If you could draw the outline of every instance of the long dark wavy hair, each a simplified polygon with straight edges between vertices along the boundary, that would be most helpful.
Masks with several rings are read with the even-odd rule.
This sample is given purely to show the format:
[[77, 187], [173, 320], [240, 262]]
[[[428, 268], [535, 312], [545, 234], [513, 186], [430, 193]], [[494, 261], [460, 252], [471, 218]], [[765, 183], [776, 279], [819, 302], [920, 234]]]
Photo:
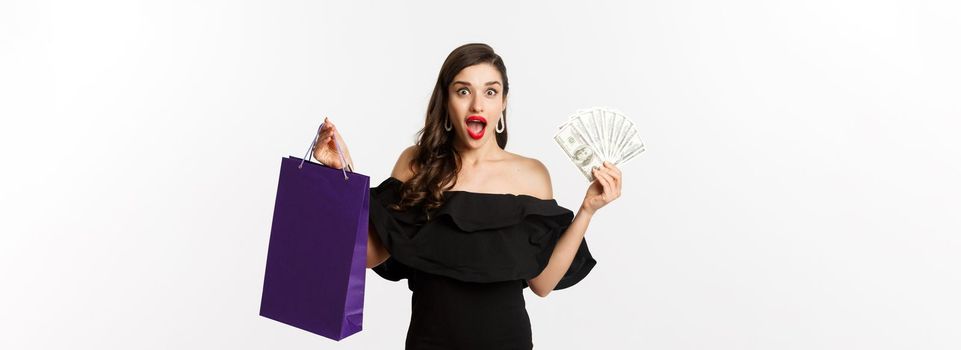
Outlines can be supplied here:
[[[401, 186], [401, 201], [391, 207], [395, 210], [405, 210], [423, 203], [426, 214], [443, 205], [443, 193], [456, 183], [458, 173], [461, 168], [461, 158], [453, 144], [456, 137], [456, 133], [444, 131], [443, 124], [448, 118], [449, 87], [456, 75], [463, 69], [470, 66], [487, 63], [496, 68], [501, 75], [503, 92], [502, 97], [506, 99], [509, 89], [506, 67], [502, 59], [490, 46], [480, 43], [474, 43], [461, 46], [453, 50], [446, 59], [441, 68], [428, 105], [424, 128], [417, 133], [416, 151], [408, 166], [415, 174]], [[508, 138], [506, 111], [503, 115], [504, 131], [495, 134], [498, 147], [505, 149]]]

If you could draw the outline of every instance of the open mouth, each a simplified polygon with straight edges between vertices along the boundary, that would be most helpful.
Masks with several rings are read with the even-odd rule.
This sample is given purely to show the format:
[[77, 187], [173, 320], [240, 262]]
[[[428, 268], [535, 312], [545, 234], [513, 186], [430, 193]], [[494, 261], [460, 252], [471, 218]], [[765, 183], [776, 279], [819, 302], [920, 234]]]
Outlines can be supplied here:
[[476, 140], [482, 138], [486, 129], [487, 122], [485, 118], [477, 115], [471, 115], [466, 120], [466, 128], [468, 133], [470, 137]]

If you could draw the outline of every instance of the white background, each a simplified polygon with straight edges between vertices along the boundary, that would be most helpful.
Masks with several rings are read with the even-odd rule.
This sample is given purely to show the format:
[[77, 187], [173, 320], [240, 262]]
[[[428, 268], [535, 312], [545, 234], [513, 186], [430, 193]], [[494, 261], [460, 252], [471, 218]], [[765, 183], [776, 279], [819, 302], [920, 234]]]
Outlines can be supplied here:
[[564, 206], [576, 209], [588, 185], [552, 142], [553, 129], [576, 109], [599, 105], [620, 108], [640, 126], [648, 151], [625, 166], [624, 195], [593, 218], [587, 237], [599, 265], [577, 286], [540, 298], [525, 290], [537, 349], [629, 348], [645, 349], [961, 349], [961, 185], [959, 4], [948, 1], [755, 1], [563, 2], [479, 2], [151, 1], [5, 1], [0, 4], [0, 233], [0, 348], [165, 349], [400, 349], [406, 332], [411, 297], [405, 283], [390, 283], [368, 271], [364, 331], [339, 343], [257, 316], [280, 158], [302, 155], [323, 115], [335, 121], [346, 138], [358, 168], [376, 184], [388, 176], [397, 156], [422, 125], [428, 97], [444, 57], [454, 48], [468, 42], [487, 42], [505, 58], [510, 80], [508, 151], [540, 159], [551, 170], [556, 199]]

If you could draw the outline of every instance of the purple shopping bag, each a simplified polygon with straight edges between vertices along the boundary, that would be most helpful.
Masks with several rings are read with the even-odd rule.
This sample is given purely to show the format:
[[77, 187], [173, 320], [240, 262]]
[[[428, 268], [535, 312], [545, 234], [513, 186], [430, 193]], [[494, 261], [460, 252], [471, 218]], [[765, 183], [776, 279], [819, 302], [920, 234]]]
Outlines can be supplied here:
[[[260, 315], [335, 340], [340, 340], [362, 329], [369, 204], [369, 176], [331, 168], [294, 157], [282, 159], [268, 251], [260, 311]], [[316, 137], [306, 157], [310, 155], [316, 142]]]

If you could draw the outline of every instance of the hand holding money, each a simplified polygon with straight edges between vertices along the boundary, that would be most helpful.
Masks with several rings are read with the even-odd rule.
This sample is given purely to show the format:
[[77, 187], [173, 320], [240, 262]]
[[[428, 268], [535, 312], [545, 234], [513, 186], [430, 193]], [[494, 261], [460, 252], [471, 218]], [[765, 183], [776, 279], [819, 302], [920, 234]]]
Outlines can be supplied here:
[[559, 127], [559, 131], [553, 136], [556, 142], [573, 163], [590, 182], [595, 181], [594, 169], [602, 168], [605, 161], [618, 165], [626, 164], [630, 159], [644, 151], [644, 144], [640, 139], [636, 125], [628, 118], [618, 111], [605, 108], [593, 108], [578, 111]]
[[588, 189], [581, 207], [581, 211], [593, 215], [597, 210], [616, 199], [619, 198], [621, 193], [622, 179], [620, 170], [614, 164], [604, 161], [601, 167], [594, 169], [592, 173], [597, 180], [591, 184]]

